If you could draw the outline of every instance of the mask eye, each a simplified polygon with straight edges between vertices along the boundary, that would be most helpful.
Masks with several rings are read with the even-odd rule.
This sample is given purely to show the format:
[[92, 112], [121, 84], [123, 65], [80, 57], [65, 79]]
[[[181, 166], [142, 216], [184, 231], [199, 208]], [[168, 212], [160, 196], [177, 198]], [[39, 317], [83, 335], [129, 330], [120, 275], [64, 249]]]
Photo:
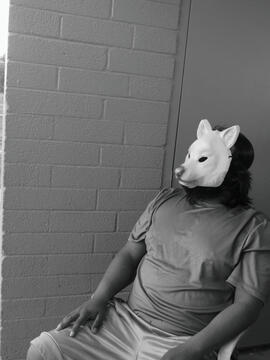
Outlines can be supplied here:
[[204, 162], [209, 158], [205, 156], [202, 157], [198, 159], [200, 160], [197, 160], [200, 162]]

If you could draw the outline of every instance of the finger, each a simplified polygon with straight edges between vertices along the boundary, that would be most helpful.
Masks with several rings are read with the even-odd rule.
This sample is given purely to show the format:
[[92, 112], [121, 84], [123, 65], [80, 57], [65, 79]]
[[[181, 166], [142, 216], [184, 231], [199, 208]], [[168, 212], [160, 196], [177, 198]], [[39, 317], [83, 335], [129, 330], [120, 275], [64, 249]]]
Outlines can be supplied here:
[[97, 315], [91, 327], [91, 331], [94, 333], [96, 333], [102, 324], [104, 320], [106, 312], [107, 311], [100, 311]]
[[71, 330], [70, 335], [71, 337], [76, 336], [77, 332], [78, 333], [80, 326], [85, 325], [85, 324], [87, 321], [87, 317], [85, 313], [81, 313], [79, 317], [75, 322]]
[[56, 330], [59, 331], [62, 329], [66, 328], [67, 327], [73, 322], [76, 320], [79, 315], [77, 314], [79, 313], [71, 313], [69, 314], [63, 318], [63, 320], [57, 325]]

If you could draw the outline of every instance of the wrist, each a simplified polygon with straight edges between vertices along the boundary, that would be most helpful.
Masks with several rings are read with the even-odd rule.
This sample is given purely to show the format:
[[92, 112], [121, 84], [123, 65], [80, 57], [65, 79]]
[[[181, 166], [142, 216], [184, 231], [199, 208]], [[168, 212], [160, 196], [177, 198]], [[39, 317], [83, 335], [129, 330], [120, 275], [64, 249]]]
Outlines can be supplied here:
[[100, 305], [104, 305], [110, 300], [108, 296], [102, 295], [95, 292], [90, 296], [91, 301], [94, 303], [96, 303]]

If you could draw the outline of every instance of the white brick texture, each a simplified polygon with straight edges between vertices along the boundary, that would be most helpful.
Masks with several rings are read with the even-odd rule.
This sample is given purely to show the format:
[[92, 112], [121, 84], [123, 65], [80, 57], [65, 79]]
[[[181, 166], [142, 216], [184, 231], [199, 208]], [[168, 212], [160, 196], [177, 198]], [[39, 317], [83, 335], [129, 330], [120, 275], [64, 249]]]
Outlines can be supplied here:
[[[7, 96], [8, 108], [5, 120], [3, 185], [4, 191], [3, 205], [2, 278], [2, 338], [0, 359], [23, 360], [30, 340], [42, 331], [54, 328], [60, 319], [90, 296], [116, 252], [125, 244], [131, 229], [144, 208], [162, 186], [163, 165], [175, 77], [175, 70], [180, 24], [181, 0], [89, 0], [85, 1], [63, 0], [10, 0], [10, 14], [7, 65]], [[121, 296], [126, 297], [130, 288], [121, 291]]]
[[82, 42], [93, 43], [119, 47], [126, 47], [131, 48], [132, 44], [133, 34], [133, 26], [128, 24], [119, 22], [88, 18], [84, 17], [70, 16], [63, 16], [61, 37], [64, 39], [74, 40]]

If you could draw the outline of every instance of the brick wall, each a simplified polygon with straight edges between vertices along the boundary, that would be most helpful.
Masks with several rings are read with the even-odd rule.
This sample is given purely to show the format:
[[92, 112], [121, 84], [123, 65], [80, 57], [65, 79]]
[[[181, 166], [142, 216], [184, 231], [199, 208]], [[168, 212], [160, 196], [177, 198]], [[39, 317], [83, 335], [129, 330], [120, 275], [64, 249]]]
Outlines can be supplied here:
[[[0, 164], [1, 164], [2, 152], [2, 122], [4, 103], [4, 95], [3, 93], [4, 89], [4, 85], [5, 61], [3, 56], [1, 56], [0, 59], [0, 148], [1, 146], [0, 153]], [[1, 173], [1, 165], [0, 166], [0, 175]]]
[[144, 207], [161, 186], [164, 155], [174, 79], [174, 72], [179, 26], [180, 0], [79, 0], [11, 0], [7, 76], [7, 101], [9, 106], [6, 118], [5, 139], [3, 224], [2, 299], [2, 360], [23, 359], [30, 339], [38, 335], [40, 331], [54, 327], [62, 316], [79, 304], [91, 293], [117, 250], [125, 243], [128, 233]]

